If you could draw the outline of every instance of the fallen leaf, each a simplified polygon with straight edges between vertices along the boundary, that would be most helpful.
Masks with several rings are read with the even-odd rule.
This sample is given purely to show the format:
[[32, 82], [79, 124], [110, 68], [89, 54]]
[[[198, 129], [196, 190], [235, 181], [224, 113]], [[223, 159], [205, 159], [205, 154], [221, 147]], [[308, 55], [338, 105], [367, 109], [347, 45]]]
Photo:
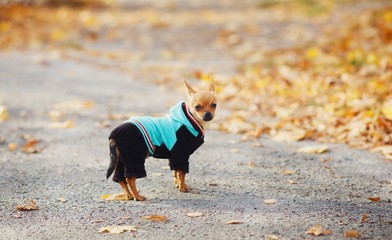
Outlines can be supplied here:
[[306, 230], [306, 234], [317, 236], [324, 235], [331, 235], [332, 233], [332, 231], [327, 229], [323, 229], [323, 227], [319, 224], [312, 226], [307, 232]]
[[50, 125], [49, 128], [58, 129], [64, 129], [73, 128], [74, 126], [74, 121], [70, 120], [66, 120], [66, 121], [59, 122], [55, 122]]
[[263, 201], [265, 204], [270, 204], [268, 205], [274, 204], [278, 201], [275, 199], [267, 199]]
[[248, 163], [248, 167], [252, 167], [250, 168], [255, 167], [255, 163], [251, 161], [249, 162]]
[[196, 217], [200, 217], [204, 214], [200, 212], [192, 212], [190, 213], [185, 214], [189, 217], [193, 217], [191, 218]]
[[16, 151], [17, 147], [17, 144], [15, 143], [9, 143], [8, 146], [9, 151], [13, 152]]
[[274, 141], [283, 142], [281, 141], [293, 142], [301, 140], [305, 137], [306, 133], [306, 131], [302, 129], [292, 129], [294, 130], [281, 131], [279, 132], [275, 135], [270, 138]]
[[118, 194], [104, 194], [100, 196], [100, 198], [106, 201], [126, 201], [130, 200], [126, 194], [124, 193], [120, 193]]
[[34, 153], [38, 153], [42, 151], [42, 149], [38, 149], [36, 146], [40, 141], [40, 140], [32, 138], [33, 139], [28, 140], [21, 148], [20, 150], [28, 154]]
[[382, 106], [381, 111], [384, 116], [389, 120], [392, 121], [392, 99], [388, 99], [390, 100], [385, 101]]
[[117, 234], [122, 233], [127, 231], [131, 232], [135, 232], [139, 229], [138, 228], [137, 226], [117, 226], [113, 225], [115, 226], [108, 226], [100, 228], [98, 232], [101, 233], [106, 233]]
[[165, 222], [167, 221], [167, 217], [166, 216], [158, 215], [152, 215], [150, 216], [145, 216], [140, 218], [142, 219], [149, 220], [155, 222]]
[[359, 234], [358, 230], [350, 230], [345, 232], [344, 233], [344, 237], [347, 238], [359, 238]]
[[240, 152], [240, 149], [238, 148], [234, 148], [230, 150], [230, 153], [236, 153]]
[[238, 220], [229, 220], [231, 221], [227, 221], [226, 224], [243, 224], [243, 222]]
[[97, 219], [90, 222], [93, 223], [101, 223], [106, 221], [102, 219]]
[[14, 208], [17, 210], [22, 211], [26, 211], [37, 210], [38, 208], [35, 202], [33, 201], [35, 200], [30, 200], [30, 203], [29, 203], [25, 205], [19, 205]]
[[392, 146], [390, 145], [382, 145], [384, 146], [379, 146], [372, 149], [371, 150], [371, 151], [375, 152], [379, 152], [384, 155], [383, 156], [383, 157], [389, 160], [392, 160]]
[[91, 109], [94, 105], [95, 104], [91, 101], [89, 100], [85, 100], [75, 99], [77, 100], [67, 101], [55, 104], [54, 109], [63, 112], [69, 112], [74, 113], [81, 110], [86, 109]]
[[5, 122], [7, 119], [8, 121], [9, 115], [7, 107], [3, 106], [0, 106], [0, 123]]
[[366, 221], [367, 219], [367, 213], [363, 213], [360, 221], [362, 223]]
[[284, 169], [283, 171], [282, 169], [282, 174], [285, 175], [291, 175], [296, 173], [296, 170], [288, 170]]
[[302, 147], [297, 150], [297, 152], [302, 153], [319, 154], [324, 153], [328, 151], [328, 147], [324, 145], [319, 145], [321, 146], [308, 146]]
[[370, 200], [372, 202], [377, 202], [381, 200], [381, 198], [379, 197], [370, 197], [366, 199]]
[[279, 240], [279, 237], [275, 235], [266, 235], [266, 240]]
[[286, 181], [290, 184], [296, 184], [296, 182], [294, 181], [295, 180], [289, 179]]
[[49, 116], [52, 120], [57, 122], [63, 119], [65, 115], [64, 113], [59, 110], [50, 110], [48, 114]]

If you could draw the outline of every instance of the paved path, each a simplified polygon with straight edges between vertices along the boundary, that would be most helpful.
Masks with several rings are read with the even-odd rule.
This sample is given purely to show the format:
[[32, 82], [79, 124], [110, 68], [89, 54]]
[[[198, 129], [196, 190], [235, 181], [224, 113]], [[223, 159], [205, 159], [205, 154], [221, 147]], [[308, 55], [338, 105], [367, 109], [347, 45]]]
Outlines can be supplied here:
[[[281, 239], [311, 239], [316, 238], [304, 233], [313, 225], [320, 224], [325, 228], [333, 231], [331, 235], [316, 239], [342, 239], [344, 232], [354, 229], [359, 231], [360, 239], [388, 239], [392, 233], [391, 183], [392, 165], [381, 159], [379, 155], [360, 150], [351, 149], [343, 145], [328, 145], [331, 152], [321, 155], [311, 155], [296, 153], [297, 148], [316, 143], [312, 142], [284, 143], [271, 142], [266, 136], [254, 141], [242, 142], [241, 137], [211, 130], [207, 131], [206, 142], [191, 158], [189, 183], [194, 189], [192, 193], [180, 193], [172, 185], [172, 177], [165, 160], [148, 159], [147, 165], [148, 178], [138, 181], [141, 193], [150, 199], [145, 202], [105, 202], [99, 198], [103, 193], [121, 193], [119, 186], [111, 181], [106, 181], [104, 176], [109, 161], [108, 154], [107, 137], [111, 129], [124, 120], [128, 113], [163, 113], [172, 105], [183, 98], [180, 82], [177, 89], [162, 89], [120, 73], [92, 65], [34, 52], [11, 52], [0, 54], [0, 97], [3, 105], [8, 107], [10, 116], [8, 121], [0, 124], [0, 136], [6, 141], [0, 145], [0, 239], [122, 239], [131, 233], [113, 235], [97, 233], [100, 227], [112, 225], [138, 225], [140, 230], [130, 235], [140, 239], [261, 239], [274, 234]], [[43, 149], [41, 153], [27, 154], [20, 151], [12, 152], [8, 151], [8, 144], [14, 142], [21, 146], [25, 141], [26, 135], [41, 140], [37, 147]], [[56, 107], [65, 115], [63, 121], [72, 120], [75, 125], [71, 128], [62, 129], [51, 128], [53, 121], [48, 113]], [[24, 203], [34, 198], [40, 210], [25, 212], [15, 211], [15, 206]], [[155, 214], [168, 216], [168, 223], [145, 221], [141, 217]], [[202, 217], [191, 218], [185, 215], [192, 212], [202, 212]], [[367, 198], [378, 196], [382, 199], [372, 204]], [[267, 199], [276, 199], [277, 203], [269, 205], [263, 202]], [[237, 220], [243, 224], [225, 224], [231, 220]], [[367, 214], [366, 222], [361, 222], [362, 214]], [[290, 175], [285, 175], [285, 170], [295, 171]]]

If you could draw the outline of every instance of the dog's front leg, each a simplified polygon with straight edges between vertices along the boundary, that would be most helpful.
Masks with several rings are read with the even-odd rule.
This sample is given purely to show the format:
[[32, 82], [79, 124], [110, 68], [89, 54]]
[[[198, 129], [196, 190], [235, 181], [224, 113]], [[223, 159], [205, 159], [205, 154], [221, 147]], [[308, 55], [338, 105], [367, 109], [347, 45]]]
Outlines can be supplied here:
[[174, 185], [176, 188], [180, 188], [179, 187], [178, 172], [175, 170], [173, 170], [173, 175]]
[[128, 184], [130, 187], [131, 193], [134, 199], [134, 200], [139, 201], [143, 201], [147, 199], [144, 196], [140, 195], [139, 194], [136, 187], [136, 176], [134, 176], [126, 178], [126, 180]]
[[177, 173], [178, 186], [181, 192], [189, 192], [190, 188], [185, 184], [185, 177], [186, 173], [184, 171], [178, 170]]

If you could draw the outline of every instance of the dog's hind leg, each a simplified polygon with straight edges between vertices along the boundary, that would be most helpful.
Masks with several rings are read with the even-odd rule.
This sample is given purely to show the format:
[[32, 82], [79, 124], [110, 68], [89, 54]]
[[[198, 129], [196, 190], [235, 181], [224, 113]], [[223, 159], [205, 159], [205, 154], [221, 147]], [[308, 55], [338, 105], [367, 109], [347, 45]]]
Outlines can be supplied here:
[[143, 201], [147, 199], [144, 196], [140, 195], [139, 194], [136, 187], [136, 176], [134, 176], [126, 178], [126, 180], [128, 184], [130, 187], [131, 193], [134, 199], [134, 200], [139, 201]]
[[132, 200], [134, 199], [133, 196], [129, 190], [127, 183], [124, 181], [118, 181], [118, 182], [123, 190], [125, 195], [130, 199], [128, 200]]
[[185, 183], [185, 177], [186, 173], [183, 171], [179, 170], [178, 172], [177, 170], [177, 176], [179, 190], [182, 192], [189, 192], [190, 190], [190, 189]]

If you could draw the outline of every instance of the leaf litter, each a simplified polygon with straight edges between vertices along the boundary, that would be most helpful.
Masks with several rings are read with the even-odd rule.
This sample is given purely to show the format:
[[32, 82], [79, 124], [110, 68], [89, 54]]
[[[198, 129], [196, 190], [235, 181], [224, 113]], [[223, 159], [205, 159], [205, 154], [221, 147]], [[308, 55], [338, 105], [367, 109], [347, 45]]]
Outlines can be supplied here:
[[38, 207], [34, 200], [28, 200], [30, 201], [26, 204], [22, 205], [17, 205], [15, 208], [16, 210], [21, 211], [28, 211], [37, 210], [38, 208]]

